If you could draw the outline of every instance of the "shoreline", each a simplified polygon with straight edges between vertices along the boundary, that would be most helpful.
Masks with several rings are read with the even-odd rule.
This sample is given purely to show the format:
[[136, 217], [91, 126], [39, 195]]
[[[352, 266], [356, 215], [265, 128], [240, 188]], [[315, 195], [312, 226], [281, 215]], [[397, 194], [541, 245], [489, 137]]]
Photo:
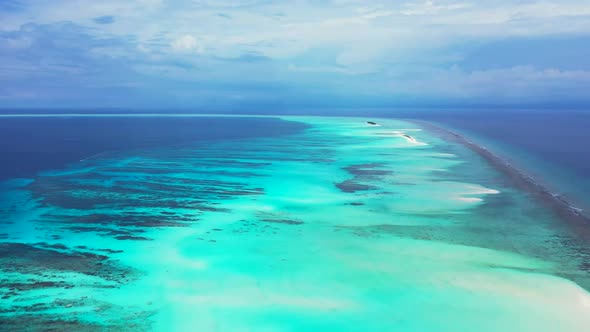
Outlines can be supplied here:
[[549, 208], [572, 228], [578, 236], [582, 237], [585, 241], [590, 241], [590, 217], [586, 215], [584, 210], [576, 207], [565, 199], [553, 193], [547, 188], [525, 173], [504, 159], [498, 156], [488, 149], [472, 141], [466, 137], [451, 130], [424, 120], [406, 119], [406, 121], [412, 122], [435, 134], [444, 139], [459, 143], [476, 153], [487, 161], [497, 170], [508, 177], [515, 187], [533, 195], [533, 197]]

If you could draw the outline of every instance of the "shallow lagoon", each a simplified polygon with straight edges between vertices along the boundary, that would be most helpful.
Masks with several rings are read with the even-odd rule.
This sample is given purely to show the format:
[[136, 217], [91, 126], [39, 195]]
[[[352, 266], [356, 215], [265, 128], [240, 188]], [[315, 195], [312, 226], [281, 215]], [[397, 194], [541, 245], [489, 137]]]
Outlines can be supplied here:
[[380, 126], [370, 126], [361, 118], [288, 117], [283, 120], [307, 124], [306, 129], [282, 136], [221, 139], [104, 154], [73, 164], [66, 169], [43, 172], [31, 179], [9, 180], [2, 185], [1, 261], [2, 299], [0, 303], [0, 323], [9, 329], [69, 328], [73, 329], [243, 331], [380, 331], [582, 331], [590, 322], [590, 306], [587, 244], [578, 238], [568, 226], [528, 194], [513, 188], [510, 181], [467, 148], [439, 138], [412, 123], [380, 119]]

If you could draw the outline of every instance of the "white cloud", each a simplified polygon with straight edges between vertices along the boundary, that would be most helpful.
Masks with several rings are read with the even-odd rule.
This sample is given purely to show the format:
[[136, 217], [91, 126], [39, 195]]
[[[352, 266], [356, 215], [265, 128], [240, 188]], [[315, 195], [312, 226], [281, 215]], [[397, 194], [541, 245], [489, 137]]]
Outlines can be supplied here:
[[541, 69], [530, 66], [515, 66], [517, 67], [471, 71], [467, 71], [457, 67], [446, 69], [433, 70], [429, 68], [415, 71], [412, 76], [405, 73], [398, 73], [398, 79], [393, 75], [390, 80], [390, 91], [395, 94], [406, 95], [421, 95], [438, 98], [482, 98], [516, 99], [536, 96], [540, 98], [553, 98], [557, 97], [572, 98], [585, 97], [587, 91], [590, 87], [590, 71], [577, 70]]
[[[285, 82], [300, 86], [325, 83], [326, 89], [355, 85], [368, 91], [421, 95], [429, 93], [439, 96], [475, 97], [543, 94], [559, 85], [580, 91], [576, 86], [590, 87], [586, 72], [553, 70], [525, 67], [468, 71], [451, 65], [460, 65], [466, 49], [491, 41], [521, 37], [537, 39], [559, 35], [590, 35], [590, 0], [398, 0], [325, 0], [277, 1], [255, 0], [127, 0], [65, 0], [59, 1], [23, 0], [30, 3], [20, 12], [0, 13], [0, 31], [18, 31], [24, 23], [47, 24], [69, 22], [97, 39], [119, 39], [123, 45], [98, 45], [87, 50], [96, 61], [129, 61], [137, 73], [178, 80], [253, 81]], [[14, 53], [29, 46], [29, 40], [24, 38], [0, 40], [0, 46]], [[116, 18], [112, 24], [97, 27], [92, 20], [105, 14]], [[266, 59], [257, 62], [253, 58]]]
[[171, 43], [171, 46], [174, 51], [181, 52], [185, 52], [196, 51], [201, 54], [203, 48], [198, 43], [196, 38], [191, 35], [186, 34], [180, 37], [175, 40]]
[[[449, 43], [466, 38], [504, 38], [512, 36], [539, 36], [562, 33], [588, 33], [590, 29], [590, 0], [501, 1], [461, 1], [447, 0], [393, 1], [377, 0], [369, 2], [363, 1], [337, 0], [322, 2], [312, 1], [274, 2], [254, 0], [228, 0], [224, 1], [190, 0], [169, 1], [157, 0], [131, 0], [127, 1], [105, 0], [99, 2], [91, 0], [73, 0], [42, 2], [30, 0], [30, 4], [23, 12], [0, 16], [0, 29], [16, 29], [25, 22], [48, 23], [67, 21], [88, 26], [93, 18], [113, 14], [117, 19], [113, 25], [101, 27], [100, 33], [131, 37], [139, 43], [167, 40], [178, 46], [178, 50], [203, 50], [199, 45], [206, 41], [208, 53], [215, 56], [232, 56], [253, 52], [279, 58], [296, 56], [313, 47], [328, 45], [361, 52], [356, 45], [360, 40], [370, 53], [377, 54], [390, 50], [392, 43], [398, 49], [418, 44]], [[191, 31], [201, 36], [197, 43], [188, 39], [182, 40]], [[220, 12], [232, 19], [219, 16]]]
[[421, 3], [409, 3], [405, 4], [404, 9], [400, 12], [404, 15], [412, 16], [413, 15], [431, 15], [438, 14], [444, 11], [449, 11], [463, 9], [468, 8], [472, 6], [471, 4], [463, 3], [439, 4], [439, 2], [429, 0]]

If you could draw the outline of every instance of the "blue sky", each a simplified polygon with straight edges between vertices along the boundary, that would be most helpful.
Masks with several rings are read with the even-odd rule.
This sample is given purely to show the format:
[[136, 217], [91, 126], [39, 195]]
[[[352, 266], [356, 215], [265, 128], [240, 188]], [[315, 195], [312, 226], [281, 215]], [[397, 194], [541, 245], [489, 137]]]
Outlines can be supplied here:
[[343, 107], [535, 105], [590, 105], [590, 1], [503, 1], [411, 1], [300, 0], [286, 1], [252, 0], [100, 0], [0, 0], [0, 107], [46, 107], [197, 108], [203, 110], [228, 110], [242, 108]]

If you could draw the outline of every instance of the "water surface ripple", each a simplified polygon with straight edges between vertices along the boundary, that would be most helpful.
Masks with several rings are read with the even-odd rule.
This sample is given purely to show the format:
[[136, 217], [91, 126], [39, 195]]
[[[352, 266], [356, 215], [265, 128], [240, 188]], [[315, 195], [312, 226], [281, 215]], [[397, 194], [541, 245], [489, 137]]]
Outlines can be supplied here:
[[1, 282], [0, 325], [2, 330], [38, 330], [285, 331], [578, 331], [590, 324], [589, 248], [559, 217], [519, 189], [478, 155], [458, 143], [446, 141], [411, 123], [384, 119], [376, 127], [356, 118], [289, 117], [284, 120], [305, 124], [306, 129], [279, 136], [218, 139], [158, 147], [128, 149], [83, 160], [64, 168], [42, 172], [30, 179], [5, 180], [0, 195], [0, 278]]

